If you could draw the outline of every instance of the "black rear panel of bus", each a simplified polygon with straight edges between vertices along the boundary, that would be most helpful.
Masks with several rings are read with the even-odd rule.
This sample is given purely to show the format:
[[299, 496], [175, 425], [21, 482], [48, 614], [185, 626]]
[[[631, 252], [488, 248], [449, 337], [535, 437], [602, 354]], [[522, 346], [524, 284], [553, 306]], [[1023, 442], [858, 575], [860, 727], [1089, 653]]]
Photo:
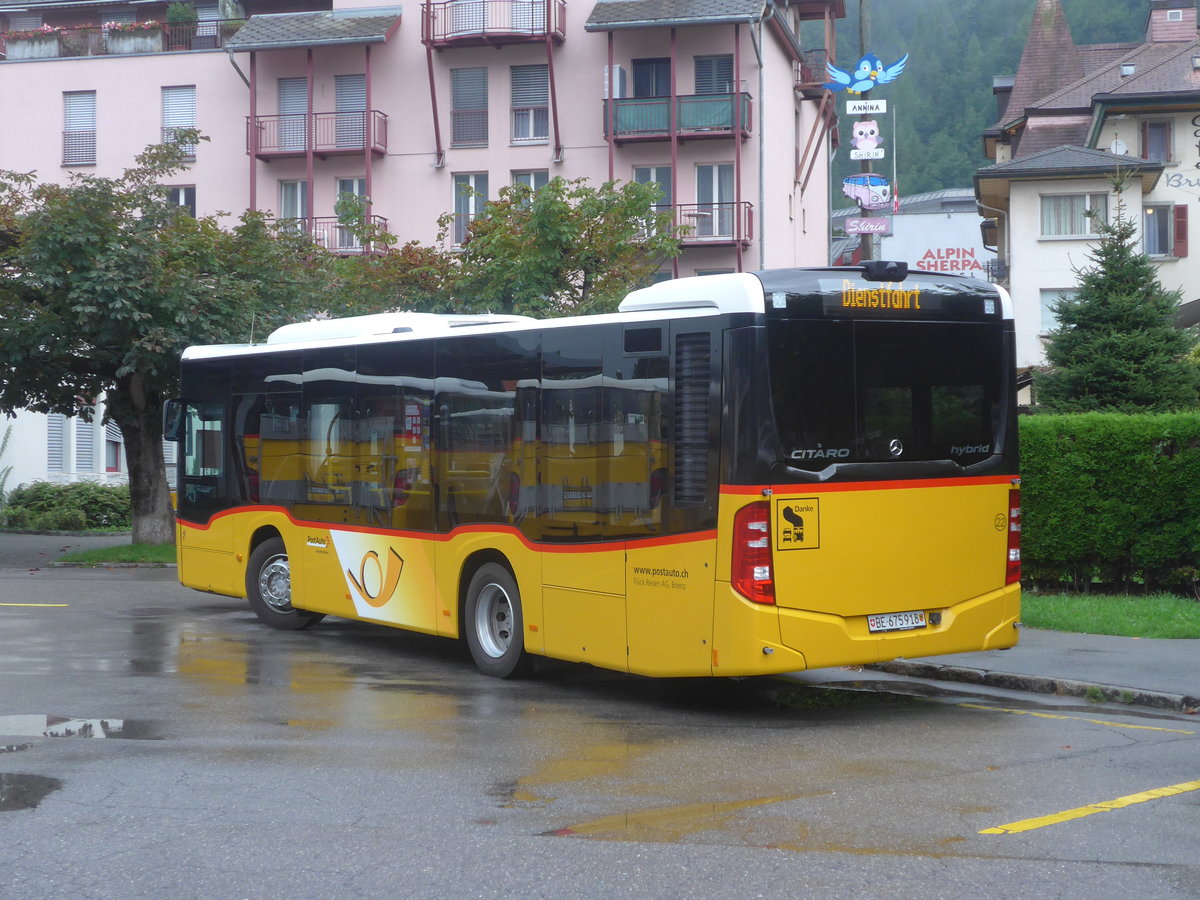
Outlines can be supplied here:
[[869, 282], [856, 270], [786, 270], [760, 274], [767, 295], [764, 325], [729, 332], [726, 342], [728, 432], [725, 443], [725, 479], [731, 483], [850, 481], [1016, 473], [1013, 322], [1003, 318], [999, 294], [983, 281], [915, 272], [901, 282]]

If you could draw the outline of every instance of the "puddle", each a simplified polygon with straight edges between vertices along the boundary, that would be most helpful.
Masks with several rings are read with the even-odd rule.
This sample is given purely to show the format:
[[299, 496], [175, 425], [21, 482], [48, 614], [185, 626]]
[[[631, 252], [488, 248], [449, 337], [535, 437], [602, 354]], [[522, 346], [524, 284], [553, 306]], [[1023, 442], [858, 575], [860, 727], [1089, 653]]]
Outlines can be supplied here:
[[59, 779], [36, 775], [14, 774], [0, 773], [0, 811], [9, 811], [35, 808], [46, 796], [62, 787], [64, 783]]
[[[150, 740], [159, 739], [154, 723], [116, 718], [101, 718], [91, 719], [35, 714], [0, 716], [0, 735], [15, 736], [106, 738], [118, 738]], [[25, 749], [19, 746], [12, 749]]]

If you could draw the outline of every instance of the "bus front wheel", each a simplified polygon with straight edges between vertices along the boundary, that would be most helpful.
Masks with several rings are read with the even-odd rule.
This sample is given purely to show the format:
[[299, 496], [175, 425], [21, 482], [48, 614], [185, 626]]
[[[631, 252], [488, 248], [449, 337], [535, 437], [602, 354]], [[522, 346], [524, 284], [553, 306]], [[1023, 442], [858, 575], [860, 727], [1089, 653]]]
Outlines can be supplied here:
[[324, 615], [294, 608], [291, 603], [291, 581], [289, 560], [284, 543], [281, 538], [272, 538], [263, 542], [251, 553], [246, 572], [246, 591], [250, 607], [260, 620], [271, 627], [282, 630], [297, 630], [309, 627], [322, 619]]
[[515, 578], [505, 567], [497, 563], [487, 563], [479, 568], [471, 579], [467, 590], [464, 616], [467, 643], [476, 666], [482, 673], [493, 677], [506, 678], [521, 673], [525, 667], [526, 660], [523, 648], [523, 619], [519, 591]]

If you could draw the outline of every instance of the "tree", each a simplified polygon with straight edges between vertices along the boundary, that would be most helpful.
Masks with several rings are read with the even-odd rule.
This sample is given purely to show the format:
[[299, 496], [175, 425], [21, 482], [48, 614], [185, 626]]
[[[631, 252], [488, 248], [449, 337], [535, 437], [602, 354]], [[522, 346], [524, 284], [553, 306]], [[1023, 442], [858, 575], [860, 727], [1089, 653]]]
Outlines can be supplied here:
[[31, 174], [0, 172], [0, 317], [6, 324], [0, 336], [0, 411], [10, 413], [20, 408], [90, 417], [94, 401], [104, 393], [108, 417], [122, 430], [128, 463], [135, 542], [162, 543], [173, 539], [172, 519], [161, 448], [163, 403], [177, 388], [179, 355], [188, 344], [245, 341], [313, 309], [312, 298], [324, 282], [324, 257], [303, 234], [274, 234], [261, 214], [247, 211], [230, 231], [211, 218], [194, 219], [169, 199], [161, 182], [182, 168], [185, 149], [203, 138], [193, 130], [181, 130], [173, 143], [150, 146], [118, 179], [76, 174], [67, 185], [39, 184]]
[[[471, 224], [460, 253], [455, 292], [468, 308], [497, 312], [529, 314], [578, 314], [612, 310], [629, 289], [646, 284], [664, 261], [678, 255], [679, 243], [670, 210], [655, 209], [663, 198], [656, 184], [607, 182], [596, 189], [587, 185], [586, 179], [567, 180], [557, 177], [535, 192], [525, 185], [507, 185]], [[441, 220], [443, 234], [452, 220], [448, 215]]]
[[1081, 283], [1076, 294], [1059, 299], [1052, 306], [1058, 322], [1047, 343], [1047, 359], [1052, 369], [1035, 380], [1037, 403], [1051, 412], [1165, 412], [1197, 406], [1200, 370], [1186, 358], [1196, 339], [1187, 331], [1174, 327], [1181, 294], [1163, 290], [1151, 259], [1139, 250], [1136, 224], [1124, 216], [1120, 195], [1126, 179], [1120, 174], [1112, 180], [1119, 196], [1114, 221], [1098, 225], [1099, 239], [1089, 255], [1092, 265], [1077, 272]]

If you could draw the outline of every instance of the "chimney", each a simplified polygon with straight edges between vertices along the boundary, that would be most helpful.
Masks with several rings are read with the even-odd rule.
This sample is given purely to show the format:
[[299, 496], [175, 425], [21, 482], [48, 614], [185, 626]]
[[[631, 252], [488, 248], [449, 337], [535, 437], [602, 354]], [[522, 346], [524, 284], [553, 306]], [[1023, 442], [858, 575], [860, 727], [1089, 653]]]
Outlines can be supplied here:
[[1151, 0], [1149, 16], [1146, 29], [1146, 42], [1192, 41], [1197, 39], [1197, 15], [1196, 0]]

